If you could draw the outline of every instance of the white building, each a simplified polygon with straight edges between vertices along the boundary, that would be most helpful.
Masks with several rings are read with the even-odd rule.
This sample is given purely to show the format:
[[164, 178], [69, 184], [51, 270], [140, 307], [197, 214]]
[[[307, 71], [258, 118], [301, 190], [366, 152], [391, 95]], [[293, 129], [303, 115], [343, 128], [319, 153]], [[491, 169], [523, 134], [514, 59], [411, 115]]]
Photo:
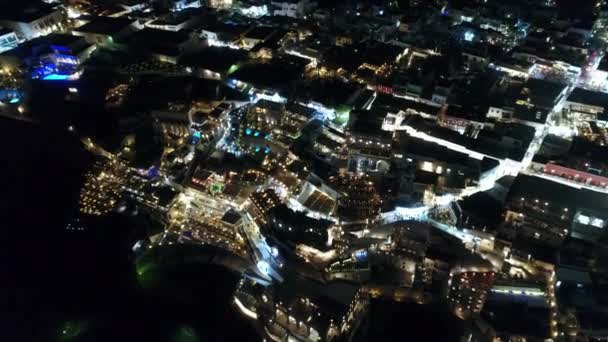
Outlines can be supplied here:
[[501, 120], [508, 120], [512, 118], [513, 114], [513, 110], [512, 108], [508, 108], [496, 107], [490, 106], [486, 115], [487, 118], [491, 118]]
[[67, 17], [63, 11], [58, 7], [54, 7], [44, 3], [40, 3], [25, 7], [12, 11], [3, 11], [0, 15], [0, 26], [10, 29], [14, 32], [20, 41], [24, 41], [55, 32], [64, 30]]
[[140, 1], [142, 2], [135, 0], [131, 1], [124, 1], [118, 5], [123, 8], [129, 13], [135, 12], [138, 11], [142, 11], [146, 9], [147, 5], [145, 1]]
[[5, 51], [10, 50], [18, 46], [18, 40], [16, 35], [12, 30], [3, 28], [0, 27], [0, 53], [4, 52]]
[[232, 0], [208, 0], [207, 2], [207, 6], [211, 8], [228, 8], [232, 6], [233, 2]]
[[270, 3], [273, 9], [273, 15], [278, 16], [286, 16], [296, 18], [302, 18], [308, 14], [312, 12], [317, 5], [317, 3], [309, 0], [274, 0]]
[[198, 0], [177, 0], [179, 1], [175, 1], [175, 2], [172, 9], [174, 11], [180, 11], [189, 8], [200, 8], [202, 3]]
[[145, 27], [163, 30], [176, 32], [181, 30], [190, 28], [195, 25], [198, 21], [198, 17], [194, 15], [182, 15], [183, 12], [175, 12], [166, 16], [155, 19], [145, 23]]
[[500, 61], [490, 64], [490, 67], [496, 70], [504, 73], [512, 77], [516, 78], [527, 79], [534, 71], [536, 64], [532, 63], [522, 60], [518, 60], [513, 58], [504, 61]]
[[239, 8], [240, 11], [242, 15], [252, 18], [259, 18], [263, 16], [268, 15], [268, 6], [264, 4], [262, 5], [257, 5], [243, 6]]
[[605, 121], [606, 116], [605, 113], [608, 106], [608, 94], [601, 92], [587, 90], [580, 88], [575, 88], [573, 92], [568, 97], [564, 103], [563, 108], [564, 112], [570, 115], [571, 118], [588, 121], [594, 121], [598, 120]]

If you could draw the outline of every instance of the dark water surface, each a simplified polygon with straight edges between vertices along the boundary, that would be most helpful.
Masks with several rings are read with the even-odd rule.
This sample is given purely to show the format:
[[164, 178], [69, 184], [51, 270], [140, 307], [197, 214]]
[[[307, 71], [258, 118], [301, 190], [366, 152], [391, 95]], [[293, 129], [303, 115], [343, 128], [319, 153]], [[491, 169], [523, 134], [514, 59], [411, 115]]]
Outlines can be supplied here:
[[163, 281], [151, 289], [142, 289], [136, 280], [132, 245], [140, 232], [132, 219], [117, 216], [86, 222], [84, 232], [64, 229], [73, 215], [84, 173], [91, 161], [89, 154], [82, 149], [75, 138], [64, 132], [0, 118], [0, 341], [212, 341], [257, 340], [250, 325], [241, 318], [230, 303], [238, 276], [218, 267], [206, 265], [175, 266], [161, 274]]

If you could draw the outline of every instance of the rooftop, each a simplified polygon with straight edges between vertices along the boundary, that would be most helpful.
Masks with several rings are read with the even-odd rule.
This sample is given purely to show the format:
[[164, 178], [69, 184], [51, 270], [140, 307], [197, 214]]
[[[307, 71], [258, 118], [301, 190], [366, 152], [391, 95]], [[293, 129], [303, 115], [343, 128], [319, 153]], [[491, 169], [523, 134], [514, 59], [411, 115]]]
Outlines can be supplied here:
[[384, 43], [377, 42], [369, 46], [368, 46], [364, 55], [363, 61], [370, 64], [379, 66], [386, 63], [391, 63], [396, 61], [397, 57], [405, 51], [405, 48], [395, 45], [388, 44]]
[[189, 32], [183, 30], [177, 32], [157, 29], [149, 28], [145, 28], [137, 32], [132, 37], [134, 41], [146, 43], [150, 43], [162, 45], [178, 45], [187, 41], [192, 37]]
[[237, 65], [241, 62], [247, 60], [247, 53], [241, 50], [233, 49], [225, 47], [220, 47], [210, 46], [193, 53], [184, 56], [180, 62], [185, 65], [199, 67], [218, 72], [227, 72], [233, 65]]
[[152, 25], [178, 25], [189, 21], [194, 19], [197, 15], [201, 13], [200, 9], [196, 8], [189, 8], [178, 12], [172, 12], [167, 15], [157, 19], [151, 22]]
[[135, 22], [135, 20], [123, 17], [118, 18], [106, 17], [96, 17], [87, 23], [81, 26], [74, 29], [75, 32], [90, 33], [106, 35], [113, 35], [118, 33], [122, 31], [128, 27]]
[[390, 140], [391, 133], [386, 131], [382, 130], [382, 124], [386, 113], [381, 111], [363, 110], [354, 110], [350, 112], [349, 128], [353, 135], [361, 134], [371, 136], [384, 137]]
[[458, 164], [463, 166], [467, 166], [469, 161], [469, 155], [455, 151], [441, 145], [432, 142], [426, 141], [420, 138], [412, 137], [403, 132], [400, 141], [403, 143], [400, 146], [403, 152], [409, 153], [415, 155], [426, 157], [436, 160], [454, 164]]
[[585, 208], [598, 211], [604, 211], [608, 210], [608, 196], [605, 194], [585, 189], [580, 189], [534, 176], [523, 175], [519, 174], [515, 179], [508, 194], [508, 200], [518, 200], [522, 197], [532, 199], [536, 198], [549, 201], [549, 205], [554, 202], [557, 205], [572, 209], [579, 208]]
[[512, 334], [542, 338], [547, 338], [550, 334], [550, 312], [548, 308], [544, 307], [533, 307], [527, 304], [526, 297], [521, 297], [519, 301], [516, 296], [509, 296], [507, 300], [502, 299], [500, 294], [491, 294], [486, 303], [482, 312], [482, 316], [491, 323], [499, 334], [502, 333]]
[[566, 99], [570, 102], [579, 103], [594, 106], [608, 108], [608, 94], [601, 92], [593, 91], [580, 88], [575, 88], [571, 95]]
[[295, 114], [300, 115], [306, 118], [311, 118], [313, 117], [316, 110], [293, 101], [286, 103], [285, 108], [286, 110]]
[[514, 117], [521, 120], [534, 122], [541, 123], [546, 123], [550, 110], [545, 108], [538, 108], [533, 106], [519, 105], [515, 105]]
[[244, 37], [252, 39], [265, 40], [277, 30], [276, 28], [267, 26], [255, 26], [244, 34]]
[[552, 81], [530, 78], [526, 82], [522, 91], [521, 95], [530, 99], [530, 103], [538, 107], [549, 108], [551, 109], [566, 89], [566, 85]]
[[224, 214], [221, 220], [230, 224], [234, 225], [238, 223], [242, 218], [240, 214], [234, 210], [232, 209], [230, 209]]
[[437, 105], [433, 105], [421, 102], [406, 99], [393, 96], [388, 94], [378, 93], [376, 98], [373, 103], [372, 108], [381, 108], [391, 112], [396, 113], [400, 110], [406, 110], [410, 109], [414, 111], [430, 115], [435, 115], [439, 112], [441, 108]]
[[224, 36], [224, 38], [231, 41], [233, 39], [243, 34], [249, 28], [244, 25], [235, 24], [220, 22], [210, 22], [203, 25], [203, 30], [216, 33], [220, 35]]
[[[59, 33], [53, 33], [48, 35], [38, 37], [21, 44], [16, 48], [3, 52], [2, 55], [7, 56], [14, 56], [20, 58], [24, 58], [33, 56], [37, 56], [43, 53], [54, 50], [66, 48], [79, 50], [86, 46], [90, 46], [82, 37], [69, 34]], [[70, 51], [71, 54], [77, 51]]]

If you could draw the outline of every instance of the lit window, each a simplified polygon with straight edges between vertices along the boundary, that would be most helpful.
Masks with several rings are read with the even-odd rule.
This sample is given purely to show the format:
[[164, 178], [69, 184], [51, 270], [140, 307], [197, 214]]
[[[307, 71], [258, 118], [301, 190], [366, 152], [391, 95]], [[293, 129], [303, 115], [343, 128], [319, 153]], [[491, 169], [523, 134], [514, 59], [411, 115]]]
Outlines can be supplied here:
[[433, 172], [434, 166], [432, 162], [425, 161], [422, 165], [422, 170], [429, 172]]

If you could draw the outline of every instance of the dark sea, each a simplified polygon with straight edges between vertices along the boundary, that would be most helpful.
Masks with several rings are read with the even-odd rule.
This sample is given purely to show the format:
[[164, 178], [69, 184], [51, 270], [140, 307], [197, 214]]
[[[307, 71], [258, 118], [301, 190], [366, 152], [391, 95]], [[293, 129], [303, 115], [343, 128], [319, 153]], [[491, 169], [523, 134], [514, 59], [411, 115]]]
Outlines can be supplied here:
[[133, 219], [115, 216], [85, 223], [82, 231], [67, 230], [66, 226], [74, 216], [83, 174], [93, 159], [67, 131], [0, 118], [0, 341], [258, 341], [252, 326], [239, 315], [231, 303], [238, 276], [216, 266], [202, 265], [178, 265], [162, 272], [162, 281], [154, 288], [142, 288], [136, 280], [134, 256], [131, 247], [142, 232]]

